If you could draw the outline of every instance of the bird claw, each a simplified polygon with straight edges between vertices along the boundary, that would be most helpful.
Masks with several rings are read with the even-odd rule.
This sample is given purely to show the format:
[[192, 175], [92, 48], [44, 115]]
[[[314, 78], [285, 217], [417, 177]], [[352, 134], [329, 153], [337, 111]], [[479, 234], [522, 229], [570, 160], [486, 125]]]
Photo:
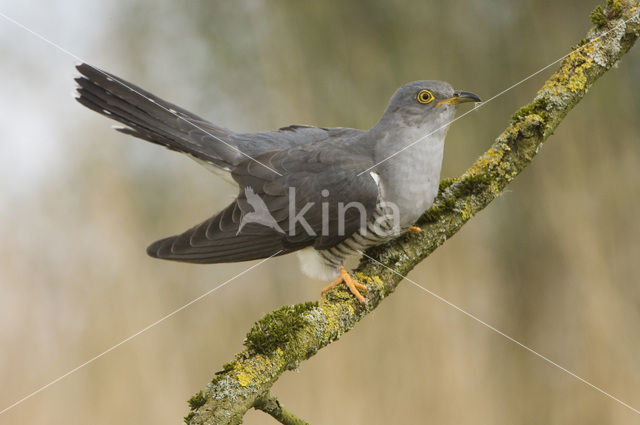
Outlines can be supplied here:
[[362, 304], [366, 304], [366, 300], [357, 289], [359, 289], [368, 294], [368, 290], [366, 286], [354, 280], [348, 273], [341, 265], [339, 270], [340, 276], [321, 291], [321, 295], [323, 296], [330, 290], [341, 283], [344, 282], [350, 291]]

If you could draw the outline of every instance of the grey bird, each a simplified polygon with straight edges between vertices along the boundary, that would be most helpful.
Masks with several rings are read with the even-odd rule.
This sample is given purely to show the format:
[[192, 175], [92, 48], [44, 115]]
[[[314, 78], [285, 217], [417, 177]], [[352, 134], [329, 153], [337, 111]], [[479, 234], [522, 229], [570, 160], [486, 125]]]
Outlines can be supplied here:
[[[214, 124], [113, 75], [85, 63], [76, 66], [82, 76], [77, 78], [77, 100], [85, 106], [123, 124], [119, 131], [189, 155], [202, 164], [231, 178], [239, 187], [238, 197], [219, 213], [178, 235], [159, 240], [148, 247], [147, 254], [157, 258], [194, 263], [218, 263], [254, 260], [299, 251], [303, 272], [310, 276], [333, 281], [322, 293], [343, 281], [357, 299], [364, 303], [366, 298], [359, 292], [367, 289], [352, 278], [344, 268], [345, 261], [365, 249], [385, 242], [410, 229], [420, 215], [432, 205], [438, 190], [445, 135], [459, 103], [482, 101], [476, 94], [454, 90], [450, 84], [438, 81], [416, 81], [404, 85], [396, 91], [379, 121], [367, 131], [349, 128], [323, 128], [295, 125], [260, 133], [238, 133]], [[247, 199], [248, 192], [262, 201]], [[266, 211], [274, 218], [265, 220]], [[260, 216], [261, 220], [250, 220], [254, 216]]]

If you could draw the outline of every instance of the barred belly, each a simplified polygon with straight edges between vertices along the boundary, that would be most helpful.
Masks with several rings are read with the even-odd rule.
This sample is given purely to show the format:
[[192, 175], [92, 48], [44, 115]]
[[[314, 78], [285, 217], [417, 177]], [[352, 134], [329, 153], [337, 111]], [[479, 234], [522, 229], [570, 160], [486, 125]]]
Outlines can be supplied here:
[[368, 222], [366, 228], [356, 232], [340, 243], [328, 249], [318, 251], [324, 262], [326, 267], [336, 269], [345, 262], [348, 257], [359, 255], [363, 251], [370, 247], [382, 244], [398, 236], [401, 232], [392, 216], [388, 215], [379, 204]]

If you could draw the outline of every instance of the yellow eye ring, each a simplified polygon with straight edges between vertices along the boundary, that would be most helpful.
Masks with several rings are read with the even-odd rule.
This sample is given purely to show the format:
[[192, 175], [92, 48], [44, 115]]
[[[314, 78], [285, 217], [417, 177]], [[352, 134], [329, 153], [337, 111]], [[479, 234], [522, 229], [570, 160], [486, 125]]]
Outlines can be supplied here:
[[417, 101], [422, 104], [427, 104], [433, 101], [434, 100], [434, 96], [429, 90], [423, 89], [418, 92], [417, 97]]

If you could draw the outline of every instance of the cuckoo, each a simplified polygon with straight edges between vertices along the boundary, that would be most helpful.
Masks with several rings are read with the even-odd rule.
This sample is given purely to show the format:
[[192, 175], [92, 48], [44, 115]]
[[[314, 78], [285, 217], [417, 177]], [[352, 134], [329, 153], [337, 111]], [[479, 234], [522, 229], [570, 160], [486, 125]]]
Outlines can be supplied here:
[[383, 243], [408, 230], [420, 231], [412, 226], [422, 213], [431, 206], [437, 194], [446, 132], [455, 115], [457, 104], [481, 101], [474, 93], [455, 90], [446, 82], [425, 80], [407, 83], [396, 91], [378, 122], [368, 130], [338, 127], [334, 128], [294, 125], [267, 132], [241, 133], [222, 127], [162, 99], [125, 80], [85, 63], [76, 66], [81, 75], [77, 79], [77, 100], [83, 105], [122, 124], [118, 131], [185, 154], [235, 183], [239, 190], [237, 198], [218, 213], [178, 235], [156, 241], [147, 248], [147, 254], [156, 258], [195, 263], [217, 263], [247, 261], [298, 252], [304, 274], [332, 282], [323, 292], [343, 282], [360, 302], [365, 303], [366, 287], [355, 280], [345, 269], [345, 261], [369, 247]]

